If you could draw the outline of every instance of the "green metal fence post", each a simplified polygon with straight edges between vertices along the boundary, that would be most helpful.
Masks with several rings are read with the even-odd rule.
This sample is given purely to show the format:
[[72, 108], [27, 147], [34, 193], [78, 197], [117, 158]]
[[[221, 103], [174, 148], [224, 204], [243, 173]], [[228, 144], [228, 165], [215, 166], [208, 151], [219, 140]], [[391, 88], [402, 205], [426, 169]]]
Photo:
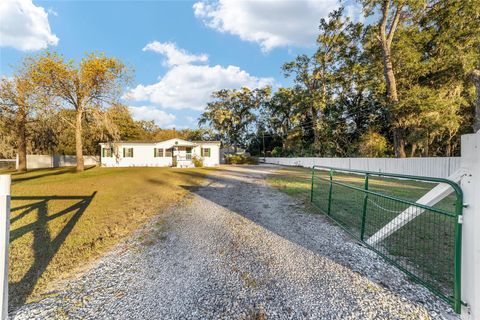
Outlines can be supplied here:
[[462, 238], [463, 200], [463, 193], [457, 191], [457, 196], [455, 210], [456, 208], [457, 222], [455, 228], [455, 254], [454, 261], [454, 278], [453, 307], [455, 312], [460, 314], [461, 310], [461, 258]]
[[[365, 226], [367, 209], [368, 199], [368, 193], [369, 192], [365, 192], [363, 204], [362, 216], [361, 229], [360, 239], [363, 241], [364, 240]], [[369, 174], [367, 173], [365, 176], [364, 189], [367, 191], [368, 191]]]
[[327, 215], [330, 215], [331, 209], [332, 196], [333, 180], [333, 171], [334, 170], [330, 169], [329, 174], [330, 180], [329, 191], [328, 206], [327, 211]]
[[313, 202], [314, 182], [315, 166], [313, 166], [312, 169], [311, 187], [310, 202]]

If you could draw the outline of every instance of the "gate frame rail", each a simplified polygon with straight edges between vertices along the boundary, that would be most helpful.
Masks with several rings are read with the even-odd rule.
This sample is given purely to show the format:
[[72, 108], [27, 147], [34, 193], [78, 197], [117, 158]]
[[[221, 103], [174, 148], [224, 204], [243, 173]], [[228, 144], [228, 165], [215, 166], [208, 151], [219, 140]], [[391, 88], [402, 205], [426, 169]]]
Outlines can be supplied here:
[[[324, 212], [328, 218], [332, 220], [344, 230], [371, 250], [409, 276], [416, 282], [422, 285], [444, 301], [452, 305], [455, 312], [459, 314], [461, 310], [462, 303], [461, 298], [461, 264], [462, 230], [463, 192], [460, 186], [456, 183], [448, 179], [442, 178], [427, 177], [389, 173], [331, 167], [318, 165], [314, 165], [312, 169], [310, 201], [314, 206], [323, 211], [313, 203], [315, 171], [319, 169], [325, 171], [329, 170], [329, 178], [320, 178], [329, 183], [327, 212]], [[453, 298], [448, 298], [445, 294], [403, 267], [392, 259], [378, 250], [373, 246], [364, 241], [365, 221], [366, 220], [368, 195], [370, 194], [425, 209], [456, 218], [454, 244], [454, 255]], [[413, 201], [386, 194], [375, 192], [368, 189], [369, 181], [369, 176], [374, 176], [435, 183], [449, 184], [456, 196], [455, 207], [455, 214], [441, 209], [417, 203]], [[362, 210], [362, 219], [360, 229], [360, 238], [331, 216], [332, 189], [334, 184], [349, 188], [364, 193], [364, 200]], [[364, 189], [332, 180], [334, 171], [364, 175]]]

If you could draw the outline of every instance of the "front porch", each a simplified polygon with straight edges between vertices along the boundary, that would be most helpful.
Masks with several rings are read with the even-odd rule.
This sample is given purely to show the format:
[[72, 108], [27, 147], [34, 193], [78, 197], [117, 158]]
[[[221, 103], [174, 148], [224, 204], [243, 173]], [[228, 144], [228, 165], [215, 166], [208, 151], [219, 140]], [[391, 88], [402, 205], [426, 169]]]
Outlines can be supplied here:
[[176, 145], [171, 148], [172, 152], [172, 167], [183, 168], [191, 168], [195, 167], [193, 162], [192, 159], [192, 151], [195, 144], [190, 144], [192, 145]]

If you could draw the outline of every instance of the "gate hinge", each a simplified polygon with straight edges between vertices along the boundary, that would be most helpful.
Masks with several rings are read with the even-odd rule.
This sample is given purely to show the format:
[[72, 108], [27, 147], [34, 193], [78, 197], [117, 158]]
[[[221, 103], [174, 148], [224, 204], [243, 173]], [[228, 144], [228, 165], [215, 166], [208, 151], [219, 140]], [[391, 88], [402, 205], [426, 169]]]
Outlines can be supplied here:
[[458, 218], [458, 222], [459, 224], [463, 224], [463, 215], [459, 215]]

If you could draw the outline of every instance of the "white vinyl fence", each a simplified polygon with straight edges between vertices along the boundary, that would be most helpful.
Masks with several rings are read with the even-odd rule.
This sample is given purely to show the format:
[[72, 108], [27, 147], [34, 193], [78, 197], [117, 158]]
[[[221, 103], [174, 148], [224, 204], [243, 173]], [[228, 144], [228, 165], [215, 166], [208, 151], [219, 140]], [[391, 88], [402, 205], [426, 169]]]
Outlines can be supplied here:
[[460, 157], [439, 157], [417, 158], [326, 158], [304, 157], [288, 158], [278, 157], [266, 157], [264, 163], [292, 166], [298, 166], [311, 168], [313, 165], [326, 166], [347, 169], [352, 169], [379, 172], [433, 177], [442, 178], [446, 178], [460, 168]]
[[[76, 156], [72, 155], [27, 155], [27, 169], [52, 168], [65, 167], [72, 166], [76, 166]], [[84, 156], [84, 166], [98, 165], [101, 159], [97, 156]]]
[[16, 167], [16, 159], [0, 159], [0, 169], [6, 169], [4, 168], [11, 169], [12, 169]]

